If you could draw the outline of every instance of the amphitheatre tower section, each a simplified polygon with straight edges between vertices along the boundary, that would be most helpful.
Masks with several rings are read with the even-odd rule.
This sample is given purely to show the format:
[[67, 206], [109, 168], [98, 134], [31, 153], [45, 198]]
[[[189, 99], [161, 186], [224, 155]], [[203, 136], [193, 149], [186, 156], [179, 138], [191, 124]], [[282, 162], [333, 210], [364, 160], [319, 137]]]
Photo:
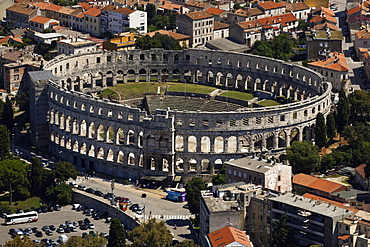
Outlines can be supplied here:
[[[187, 178], [197, 174], [209, 178], [218, 172], [224, 161], [240, 158], [248, 154], [263, 153], [275, 154], [283, 152], [293, 141], [310, 140], [314, 137], [313, 130], [317, 113], [321, 112], [326, 116], [331, 110], [331, 84], [326, 82], [324, 77], [317, 73], [304, 67], [294, 65], [281, 61], [248, 54], [198, 50], [169, 51], [160, 49], [153, 49], [148, 51], [138, 50], [110, 52], [106, 51], [58, 57], [46, 64], [40, 75], [30, 71], [31, 82], [30, 86], [31, 122], [34, 143], [71, 162], [78, 167], [127, 179], [138, 179], [145, 175], [152, 175], [173, 178], [176, 174]], [[97, 98], [93, 93], [118, 84], [152, 80], [203, 84], [217, 87], [223, 90], [250, 91], [262, 91], [290, 99], [292, 103], [275, 106], [253, 108], [242, 105], [231, 110], [223, 109], [217, 111], [195, 108], [190, 103], [187, 109], [179, 110], [170, 108], [147, 111], [143, 107], [138, 108], [125, 104]], [[187, 94], [181, 101], [193, 95]]]

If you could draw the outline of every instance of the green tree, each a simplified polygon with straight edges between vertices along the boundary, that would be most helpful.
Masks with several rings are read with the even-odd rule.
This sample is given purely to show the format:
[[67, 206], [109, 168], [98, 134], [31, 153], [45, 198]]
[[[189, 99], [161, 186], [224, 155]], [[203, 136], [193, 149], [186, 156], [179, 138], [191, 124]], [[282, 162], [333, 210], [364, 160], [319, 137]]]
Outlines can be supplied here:
[[169, 20], [169, 24], [167, 28], [168, 30], [172, 30], [176, 29], [176, 21], [178, 14], [174, 12], [170, 14], [168, 18]]
[[54, 201], [58, 204], [63, 205], [67, 205], [71, 203], [72, 201], [72, 197], [73, 193], [72, 188], [68, 185], [64, 183], [60, 183], [62, 184], [52, 185], [46, 188], [46, 190], [45, 194], [49, 201]]
[[82, 238], [81, 236], [74, 236], [70, 237], [65, 245], [61, 245], [63, 246], [68, 247], [104, 247], [106, 246], [108, 241], [105, 237], [101, 236], [95, 236], [95, 237], [89, 234], [88, 234], [86, 238]]
[[271, 247], [293, 247], [295, 246], [294, 235], [294, 229], [293, 229], [287, 225], [288, 218], [287, 218], [286, 214], [284, 214], [280, 217], [279, 221], [275, 221], [273, 224], [272, 234], [272, 238]]
[[327, 138], [327, 129], [324, 116], [322, 113], [318, 113], [316, 118], [315, 131], [315, 143], [320, 149], [325, 146]]
[[194, 241], [193, 240], [185, 239], [184, 241], [176, 244], [175, 247], [199, 247], [199, 245], [194, 243]]
[[305, 20], [301, 19], [299, 19], [298, 22], [298, 26], [297, 28], [298, 30], [307, 31], [308, 25], [308, 24]]
[[361, 145], [361, 143], [366, 142], [370, 140], [370, 126], [366, 124], [360, 122], [356, 122], [351, 126], [345, 127], [343, 131], [342, 132], [342, 136], [347, 140], [349, 144], [352, 149], [355, 149]]
[[23, 161], [13, 158], [9, 158], [11, 159], [6, 159], [0, 162], [0, 187], [4, 190], [9, 191], [10, 195], [9, 200], [9, 204], [12, 204], [13, 199], [13, 195], [17, 196], [20, 199], [24, 199], [30, 197], [29, 186], [29, 182], [27, 176], [26, 165]]
[[335, 137], [336, 133], [336, 125], [334, 115], [331, 113], [327, 115], [326, 123], [327, 127], [327, 136], [331, 139], [333, 139]]
[[236, 2], [235, 1], [233, 8], [235, 10], [241, 9], [242, 7], [241, 8], [240, 3]]
[[336, 114], [337, 131], [341, 134], [344, 128], [347, 124], [349, 120], [350, 114], [350, 107], [349, 102], [345, 93], [343, 89], [339, 92], [339, 100], [337, 104], [337, 116]]
[[369, 116], [370, 110], [370, 93], [363, 90], [356, 90], [348, 96], [348, 103], [349, 101], [352, 116], [356, 117], [358, 116], [362, 116], [366, 115]]
[[225, 166], [224, 164], [217, 174], [212, 176], [212, 184], [215, 185], [225, 184], [226, 180], [225, 175]]
[[118, 218], [113, 218], [111, 222], [109, 232], [109, 236], [108, 247], [121, 247], [126, 246], [126, 238], [127, 238], [125, 230], [122, 224]]
[[194, 214], [198, 215], [199, 213], [200, 194], [201, 190], [205, 190], [207, 187], [206, 183], [200, 178], [198, 177], [194, 177], [189, 181], [187, 182], [185, 186], [186, 192], [187, 202], [188, 200], [189, 211], [193, 214]]
[[146, 35], [142, 37], [137, 39], [135, 42], [135, 45], [136, 49], [149, 50], [152, 48], [161, 48], [161, 44], [159, 40], [153, 38], [148, 35]]
[[318, 147], [307, 141], [299, 141], [301, 142], [294, 141], [291, 146], [287, 148], [287, 158], [292, 168], [293, 173], [300, 173], [300, 172], [308, 174], [312, 172], [317, 166], [319, 160]]
[[40, 245], [34, 242], [27, 236], [24, 236], [22, 239], [20, 236], [16, 236], [13, 240], [7, 241], [3, 247], [39, 247]]
[[293, 43], [289, 36], [285, 34], [281, 34], [274, 38], [271, 43], [272, 43], [272, 49], [274, 52], [274, 58], [283, 60], [287, 61], [288, 60], [294, 55], [292, 47], [293, 47]]
[[10, 146], [10, 136], [8, 128], [4, 125], [1, 124], [0, 127], [0, 160], [4, 160], [9, 154]]
[[61, 162], [56, 163], [55, 168], [52, 172], [56, 180], [56, 182], [64, 182], [71, 178], [74, 179], [76, 179], [78, 174], [75, 168], [70, 162], [63, 161]]
[[334, 155], [330, 154], [326, 154], [326, 155], [322, 157], [321, 162], [321, 169], [324, 173], [327, 170], [329, 170], [335, 167], [336, 163], [337, 165]]
[[163, 221], [158, 221], [154, 218], [152, 218], [138, 227], [137, 227], [129, 233], [129, 239], [132, 243], [132, 246], [137, 247], [141, 247], [148, 246], [155, 247], [170, 246], [172, 242], [172, 235], [170, 231], [166, 226], [166, 223]]
[[31, 192], [33, 195], [37, 195], [40, 196], [41, 191], [45, 190], [43, 189], [44, 169], [42, 163], [40, 159], [36, 157], [35, 156], [32, 160], [31, 167], [30, 178]]
[[152, 48], [162, 48], [166, 50], [178, 50], [182, 49], [182, 48], [177, 41], [173, 38], [167, 35], [159, 34], [161, 33], [157, 33], [152, 37], [146, 35], [136, 40], [135, 45], [136, 49], [148, 50]]
[[3, 124], [7, 127], [10, 132], [13, 132], [14, 122], [14, 114], [11, 101], [10, 100], [8, 96], [6, 99], [2, 116], [2, 124]]
[[157, 15], [153, 17], [152, 20], [153, 23], [157, 29], [157, 30], [160, 29], [167, 29], [169, 25], [169, 21], [168, 17], [160, 15]]
[[154, 24], [152, 20], [156, 15], [156, 8], [154, 4], [148, 4], [146, 5], [146, 9], [147, 15], [148, 25], [155, 25], [155, 22]]
[[253, 49], [252, 53], [256, 55], [270, 57], [274, 57], [274, 52], [271, 47], [268, 41], [261, 41], [257, 40], [253, 45]]

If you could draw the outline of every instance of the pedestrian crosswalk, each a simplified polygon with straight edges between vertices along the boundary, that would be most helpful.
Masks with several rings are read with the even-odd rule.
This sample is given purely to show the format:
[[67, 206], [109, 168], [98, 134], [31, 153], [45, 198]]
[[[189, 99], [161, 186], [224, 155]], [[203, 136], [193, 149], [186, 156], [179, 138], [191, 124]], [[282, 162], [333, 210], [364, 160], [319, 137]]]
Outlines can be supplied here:
[[148, 219], [153, 218], [163, 220], [186, 220], [190, 218], [192, 216], [190, 215], [143, 215], [143, 218]]

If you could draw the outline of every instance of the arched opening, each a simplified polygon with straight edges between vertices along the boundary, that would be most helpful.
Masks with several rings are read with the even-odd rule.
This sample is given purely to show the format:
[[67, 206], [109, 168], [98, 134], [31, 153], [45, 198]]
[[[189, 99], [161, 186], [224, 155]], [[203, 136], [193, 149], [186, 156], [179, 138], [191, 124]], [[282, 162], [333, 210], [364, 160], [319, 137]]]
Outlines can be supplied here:
[[105, 137], [104, 126], [100, 124], [97, 129], [97, 140], [100, 141], [104, 141], [105, 139]]
[[197, 169], [197, 162], [196, 160], [192, 158], [192, 159], [189, 160], [189, 172], [195, 172]]
[[88, 151], [88, 156], [93, 157], [95, 157], [95, 147], [92, 145], [90, 145], [89, 152]]
[[87, 148], [86, 143], [82, 143], [81, 146], [80, 150], [80, 154], [85, 155], [86, 155], [86, 150], [87, 152], [86, 148], [86, 146]]
[[107, 159], [106, 157], [107, 161], [112, 161], [113, 163], [114, 159], [114, 155], [113, 150], [109, 149], [107, 153]]
[[201, 139], [201, 152], [206, 153], [210, 152], [210, 138], [207, 136], [203, 136]]
[[215, 153], [222, 153], [224, 150], [224, 141], [223, 137], [219, 136], [217, 136], [214, 141], [214, 148]]
[[167, 159], [162, 159], [162, 171], [164, 171], [168, 172], [169, 170], [169, 163]]
[[82, 120], [80, 124], [80, 135], [82, 136], [86, 136], [87, 134], [87, 124], [85, 120]]
[[188, 139], [188, 152], [196, 152], [197, 150], [197, 140], [195, 136], [189, 136]]
[[99, 147], [97, 151], [97, 159], [104, 159], [104, 149], [101, 147]]
[[119, 151], [117, 157], [117, 163], [124, 163], [124, 153], [121, 151]]
[[135, 155], [133, 153], [129, 153], [128, 158], [128, 165], [135, 165]]
[[95, 133], [96, 129], [95, 131], [95, 126], [93, 122], [92, 121], [89, 125], [88, 138], [94, 139], [95, 137]]
[[179, 172], [183, 172], [184, 170], [184, 163], [183, 159], [179, 158], [177, 158], [176, 163], [176, 171]]
[[237, 138], [234, 136], [232, 136], [228, 138], [227, 147], [228, 148], [227, 151], [229, 153], [236, 153], [237, 149]]
[[71, 149], [75, 152], [76, 152], [80, 151], [77, 149], [79, 149], [79, 145], [77, 139], [75, 142], [74, 140], [73, 149]]
[[184, 151], [184, 140], [183, 136], [181, 136], [177, 135], [175, 138], [175, 150], [178, 151]]
[[113, 143], [114, 133], [113, 129], [110, 125], [107, 129], [106, 136], [106, 141], [110, 143]]
[[207, 173], [207, 175], [210, 171], [210, 161], [207, 159], [203, 159], [201, 162], [201, 169], [203, 173]]
[[135, 132], [133, 130], [129, 130], [127, 136], [127, 145], [135, 145]]

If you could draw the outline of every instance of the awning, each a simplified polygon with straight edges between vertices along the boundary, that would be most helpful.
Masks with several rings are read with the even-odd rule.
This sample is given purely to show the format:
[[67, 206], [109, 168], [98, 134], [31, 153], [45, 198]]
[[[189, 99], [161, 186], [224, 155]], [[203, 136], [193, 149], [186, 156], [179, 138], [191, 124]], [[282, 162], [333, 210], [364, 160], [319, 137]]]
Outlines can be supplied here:
[[146, 175], [142, 177], [141, 176], [141, 180], [146, 180], [150, 181], [161, 182], [165, 180], [166, 179], [168, 178], [165, 176], [156, 176], [150, 175]]
[[182, 177], [180, 176], [175, 176], [173, 181], [176, 182], [180, 182]]

